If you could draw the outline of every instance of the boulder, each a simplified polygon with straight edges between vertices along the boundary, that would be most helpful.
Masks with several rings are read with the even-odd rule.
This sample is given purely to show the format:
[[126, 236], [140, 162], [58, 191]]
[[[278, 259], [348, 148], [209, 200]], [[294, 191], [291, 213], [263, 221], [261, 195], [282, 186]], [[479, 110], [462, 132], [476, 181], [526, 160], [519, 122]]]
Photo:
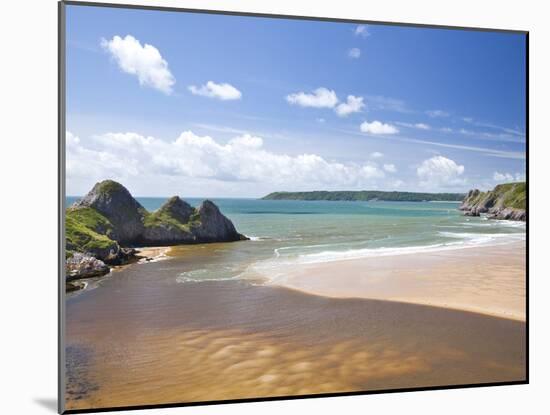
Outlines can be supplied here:
[[79, 279], [102, 276], [110, 272], [110, 268], [102, 261], [89, 254], [75, 252], [71, 257], [66, 260], [66, 280], [69, 281]]

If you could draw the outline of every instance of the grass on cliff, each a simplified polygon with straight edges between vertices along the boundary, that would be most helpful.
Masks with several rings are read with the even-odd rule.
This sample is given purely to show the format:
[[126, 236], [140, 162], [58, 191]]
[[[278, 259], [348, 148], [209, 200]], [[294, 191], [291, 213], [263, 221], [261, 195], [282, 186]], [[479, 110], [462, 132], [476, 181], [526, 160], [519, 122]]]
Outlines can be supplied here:
[[124, 186], [112, 180], [105, 180], [99, 183], [98, 182], [98, 186], [97, 191], [100, 193], [114, 193], [123, 190], [125, 190]]
[[519, 209], [526, 209], [526, 184], [524, 181], [519, 183], [509, 183], [505, 184], [497, 185], [493, 191], [497, 196], [502, 198], [504, 207], [509, 207]]
[[196, 213], [192, 214], [188, 223], [182, 223], [172, 216], [166, 211], [162, 209], [151, 213], [148, 212], [144, 217], [144, 221], [143, 222], [145, 227], [150, 227], [163, 226], [173, 227], [181, 230], [185, 232], [190, 232], [192, 227], [200, 226], [200, 216]]
[[84, 252], [96, 249], [109, 249], [115, 242], [107, 236], [112, 230], [112, 226], [108, 219], [92, 208], [70, 208], [66, 210], [65, 223], [65, 231], [67, 254], [69, 257], [75, 251]]
[[519, 182], [517, 183], [509, 183], [497, 185], [493, 190], [485, 192], [481, 192], [476, 196], [468, 200], [469, 205], [477, 205], [489, 199], [493, 200], [495, 205], [505, 208], [526, 209], [526, 182]]

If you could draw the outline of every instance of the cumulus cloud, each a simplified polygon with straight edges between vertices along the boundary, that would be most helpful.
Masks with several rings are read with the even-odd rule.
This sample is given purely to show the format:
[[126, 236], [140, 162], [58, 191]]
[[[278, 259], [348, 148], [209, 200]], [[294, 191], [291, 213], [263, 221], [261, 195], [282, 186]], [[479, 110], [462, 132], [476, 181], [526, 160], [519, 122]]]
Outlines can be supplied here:
[[172, 93], [175, 79], [168, 67], [168, 63], [163, 58], [157, 48], [149, 44], [142, 45], [139, 40], [128, 34], [123, 38], [118, 35], [109, 40], [102, 38], [101, 43], [102, 48], [108, 52], [117, 63], [120, 69], [126, 73], [134, 75], [137, 77], [140, 84], [154, 88], [168, 95]]
[[390, 135], [398, 133], [400, 131], [396, 127], [390, 124], [380, 122], [375, 120], [370, 123], [366, 121], [360, 125], [360, 130], [363, 132], [376, 135]]
[[524, 181], [525, 179], [525, 174], [519, 173], [515, 173], [515, 175], [510, 173], [506, 173], [494, 172], [493, 176], [493, 180], [499, 182], [513, 182]]
[[287, 102], [293, 105], [298, 105], [303, 107], [324, 108], [334, 108], [338, 102], [338, 99], [335, 91], [322, 87], [316, 89], [313, 93], [309, 93], [301, 92], [290, 94], [286, 97]]
[[363, 102], [363, 97], [356, 97], [352, 95], [348, 95], [347, 102], [338, 104], [335, 109], [338, 116], [344, 117], [352, 113], [359, 112], [366, 106]]
[[433, 118], [444, 117], [448, 117], [450, 114], [448, 112], [441, 110], [427, 110], [426, 113], [429, 116]]
[[394, 164], [384, 164], [383, 167], [386, 172], [393, 173], [397, 172], [397, 169]]
[[365, 38], [369, 36], [370, 36], [367, 25], [359, 25], [355, 28], [354, 33], [355, 35], [361, 37]]
[[191, 93], [195, 95], [203, 96], [211, 98], [216, 98], [222, 100], [236, 100], [241, 99], [242, 93], [236, 88], [230, 84], [226, 83], [218, 84], [212, 81], [208, 81], [206, 84], [199, 87], [194, 85], [189, 86], [188, 88]]
[[273, 152], [266, 149], [262, 138], [249, 134], [239, 135], [224, 143], [209, 136], [200, 136], [190, 131], [184, 131], [175, 139], [170, 141], [131, 132], [123, 133], [108, 133], [81, 140], [71, 139], [67, 141], [67, 176], [70, 181], [79, 178], [99, 180], [109, 177], [122, 180], [131, 177], [146, 180], [152, 176], [159, 177], [181, 179], [189, 178], [213, 180], [230, 184], [240, 182], [259, 183], [277, 188], [309, 188], [316, 186], [327, 188], [355, 188], [375, 185], [377, 180], [385, 177], [385, 172], [374, 163], [343, 163], [328, 160], [321, 156], [313, 153], [308, 153], [293, 155]]
[[358, 48], [351, 48], [348, 52], [348, 56], [351, 58], [356, 59], [360, 57], [361, 55], [361, 50]]
[[454, 161], [448, 158], [439, 155], [423, 161], [417, 169], [417, 175], [421, 181], [420, 183], [422, 186], [438, 188], [452, 187], [466, 183], [462, 177], [465, 169], [463, 165], [459, 165]]
[[379, 152], [374, 152], [370, 154], [370, 157], [375, 159], [380, 158], [382, 158], [384, 156], [383, 153]]

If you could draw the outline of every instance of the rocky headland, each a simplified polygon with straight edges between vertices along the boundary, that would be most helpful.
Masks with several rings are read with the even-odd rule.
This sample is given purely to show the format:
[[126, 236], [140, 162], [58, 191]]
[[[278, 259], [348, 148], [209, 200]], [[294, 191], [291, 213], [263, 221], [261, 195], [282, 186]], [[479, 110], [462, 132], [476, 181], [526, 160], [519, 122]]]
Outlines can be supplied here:
[[157, 211], [149, 212], [137, 201], [123, 185], [111, 180], [106, 180], [96, 184], [86, 196], [66, 210], [66, 280], [74, 284], [74, 280], [104, 275], [110, 271], [109, 265], [119, 265], [128, 263], [137, 258], [136, 247], [153, 246], [169, 246], [187, 244], [239, 241], [249, 239], [236, 231], [232, 222], [220, 212], [219, 208], [211, 201], [205, 200], [196, 208], [176, 196], [169, 198]]
[[526, 221], [527, 217], [526, 208], [526, 182], [519, 182], [517, 183], [510, 183], [497, 185], [494, 189], [486, 192], [482, 192], [478, 189], [470, 190], [460, 206], [459, 209], [463, 211], [465, 216], [479, 216], [485, 213], [489, 219], [494, 219]]

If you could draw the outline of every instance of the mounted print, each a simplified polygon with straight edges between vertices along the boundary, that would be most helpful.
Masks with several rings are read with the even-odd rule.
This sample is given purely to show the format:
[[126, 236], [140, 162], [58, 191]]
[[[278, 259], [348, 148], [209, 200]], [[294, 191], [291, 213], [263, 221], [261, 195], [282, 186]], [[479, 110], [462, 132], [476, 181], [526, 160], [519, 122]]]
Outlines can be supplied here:
[[65, 2], [60, 3], [60, 412], [75, 412], [296, 398], [527, 383], [527, 195], [528, 191], [527, 32], [224, 12]]

